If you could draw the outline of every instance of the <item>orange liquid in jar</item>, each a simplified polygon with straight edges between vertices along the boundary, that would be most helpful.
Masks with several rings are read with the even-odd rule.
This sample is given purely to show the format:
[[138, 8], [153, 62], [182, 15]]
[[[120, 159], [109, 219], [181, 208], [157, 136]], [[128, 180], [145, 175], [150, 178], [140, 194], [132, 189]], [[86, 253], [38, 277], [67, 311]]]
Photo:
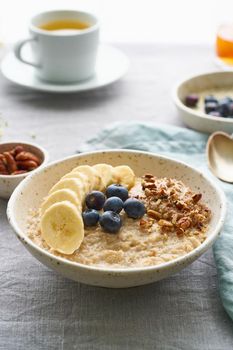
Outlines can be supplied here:
[[217, 56], [227, 64], [229, 65], [233, 65], [233, 24], [227, 25], [222, 25], [219, 29], [217, 33], [216, 42], [216, 50]]

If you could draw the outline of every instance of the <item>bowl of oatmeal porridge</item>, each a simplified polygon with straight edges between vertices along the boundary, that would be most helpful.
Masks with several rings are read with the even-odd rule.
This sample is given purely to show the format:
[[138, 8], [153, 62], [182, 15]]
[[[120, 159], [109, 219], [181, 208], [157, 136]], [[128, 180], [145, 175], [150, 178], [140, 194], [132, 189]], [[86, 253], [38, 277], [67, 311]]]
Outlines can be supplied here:
[[[107, 150], [76, 155], [53, 163], [28, 176], [15, 190], [8, 204], [7, 214], [10, 223], [16, 235], [33, 256], [45, 265], [66, 277], [82, 283], [98, 286], [114, 288], [126, 288], [151, 283], [167, 277], [179, 271], [194, 261], [208, 249], [218, 237], [225, 218], [226, 204], [224, 194], [212, 181], [193, 168], [181, 162], [162, 156], [145, 152], [125, 150]], [[93, 226], [83, 226], [82, 217], [85, 204], [76, 203], [71, 193], [80, 183], [80, 178], [86, 180], [85, 185], [90, 185], [90, 177], [88, 167], [97, 169], [104, 164], [105, 173], [94, 178], [96, 188], [105, 195], [107, 184], [123, 181], [119, 186], [126, 187], [131, 201], [139, 202], [140, 206], [146, 209], [137, 216], [131, 215], [125, 202], [121, 211], [117, 216], [122, 223], [117, 231], [111, 232], [105, 229], [101, 221]], [[72, 229], [72, 240], [67, 239], [67, 232], [61, 236], [55, 230], [64, 215], [64, 220], [68, 220], [67, 229]], [[113, 180], [108, 175], [108, 169], [113, 169]], [[104, 216], [102, 207], [99, 211], [100, 218]], [[84, 172], [77, 175], [81, 168]], [[57, 200], [58, 194], [62, 199]]]

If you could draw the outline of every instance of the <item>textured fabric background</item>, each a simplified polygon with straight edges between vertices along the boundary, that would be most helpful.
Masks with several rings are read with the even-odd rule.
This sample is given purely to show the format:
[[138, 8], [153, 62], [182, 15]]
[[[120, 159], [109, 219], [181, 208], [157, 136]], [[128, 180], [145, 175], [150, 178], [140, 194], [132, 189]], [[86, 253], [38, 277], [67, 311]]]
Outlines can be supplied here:
[[[100, 350], [145, 349], [192, 350], [197, 349], [220, 350], [230, 350], [233, 346], [233, 329], [232, 322], [223, 308], [219, 297], [216, 268], [211, 250], [186, 269], [166, 280], [147, 286], [123, 290], [111, 290], [86, 286], [64, 279], [40, 264], [29, 254], [15, 237], [7, 222], [5, 213], [7, 202], [0, 199], [0, 350], [15, 350], [102, 349]], [[214, 69], [211, 50], [200, 47], [121, 46], [131, 59], [131, 69], [124, 79], [109, 87], [88, 93], [68, 95], [49, 95], [25, 90], [9, 84], [0, 76], [0, 110], [2, 117], [8, 124], [3, 131], [2, 141], [17, 139], [37, 142], [48, 149], [52, 161], [70, 155], [80, 148], [82, 142], [92, 137], [106, 125], [114, 121], [134, 120], [170, 123], [181, 125], [171, 100], [171, 88], [175, 82], [189, 74]]]

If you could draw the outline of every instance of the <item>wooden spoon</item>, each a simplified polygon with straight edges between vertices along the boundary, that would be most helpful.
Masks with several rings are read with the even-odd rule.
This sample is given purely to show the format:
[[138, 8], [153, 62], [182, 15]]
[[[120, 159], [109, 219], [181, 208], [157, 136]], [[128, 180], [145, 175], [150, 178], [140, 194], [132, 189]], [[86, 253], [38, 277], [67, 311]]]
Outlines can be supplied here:
[[207, 154], [208, 164], [209, 168], [215, 176], [222, 180], [226, 182], [233, 183], [233, 137], [223, 132], [215, 132], [209, 137], [206, 150]]

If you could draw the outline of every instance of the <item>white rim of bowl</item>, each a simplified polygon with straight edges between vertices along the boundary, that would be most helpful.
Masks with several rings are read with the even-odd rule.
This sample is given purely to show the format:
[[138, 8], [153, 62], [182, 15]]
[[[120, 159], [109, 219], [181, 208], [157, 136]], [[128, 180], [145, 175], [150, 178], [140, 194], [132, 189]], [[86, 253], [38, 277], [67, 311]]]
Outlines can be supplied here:
[[210, 71], [210, 72], [197, 75], [193, 75], [188, 78], [181, 80], [177, 83], [175, 85], [173, 89], [172, 90], [172, 99], [176, 106], [189, 113], [191, 113], [196, 117], [210, 120], [211, 121], [218, 121], [223, 122], [229, 124], [233, 124], [233, 118], [228, 118], [212, 116], [211, 117], [204, 113], [205, 112], [198, 111], [186, 106], [185, 105], [180, 99], [178, 95], [178, 91], [181, 86], [191, 80], [195, 78], [205, 77], [205, 76], [217, 74], [221, 74], [225, 75], [230, 73], [233, 77], [233, 70], [227, 70], [225, 71]]
[[[226, 198], [224, 193], [214, 182], [199, 171], [184, 162], [173, 159], [169, 157], [159, 155], [159, 154], [147, 152], [122, 149], [109, 149], [107, 150], [100, 150], [92, 152], [87, 152], [67, 157], [57, 161], [55, 161], [40, 169], [26, 178], [16, 188], [10, 198], [7, 208], [7, 218], [15, 233], [19, 239], [25, 242], [39, 253], [46, 256], [52, 260], [56, 261], [57, 263], [64, 264], [79, 268], [87, 271], [89, 270], [101, 272], [121, 274], [129, 273], [133, 274], [143, 272], [155, 270], [165, 270], [173, 267], [177, 265], [182, 265], [188, 260], [192, 261], [195, 256], [205, 252], [214, 242], [223, 226], [226, 214]], [[182, 165], [190, 169], [210, 183], [220, 197], [221, 207], [221, 213], [219, 221], [209, 237], [195, 249], [185, 255], [164, 263], [156, 265], [141, 267], [115, 268], [91, 266], [71, 261], [60, 256], [56, 256], [35, 244], [28, 236], [22, 232], [13, 218], [12, 204], [27, 183], [28, 182], [41, 171], [45, 171], [50, 168], [60, 163], [65, 162], [70, 159], [77, 158], [87, 155], [99, 154], [104, 152], [107, 153], [135, 153], [143, 155], [154, 156]]]
[[0, 174], [0, 178], [8, 180], [14, 178], [18, 178], [22, 177], [23, 178], [26, 176], [28, 176], [35, 172], [42, 167], [43, 167], [48, 163], [49, 159], [49, 153], [42, 147], [37, 144], [33, 143], [11, 140], [13, 141], [2, 142], [1, 141], [0, 146], [3, 145], [13, 144], [22, 145], [31, 146], [37, 148], [42, 153], [44, 158], [41, 164], [35, 169], [25, 173], [16, 175], [4, 175]]

